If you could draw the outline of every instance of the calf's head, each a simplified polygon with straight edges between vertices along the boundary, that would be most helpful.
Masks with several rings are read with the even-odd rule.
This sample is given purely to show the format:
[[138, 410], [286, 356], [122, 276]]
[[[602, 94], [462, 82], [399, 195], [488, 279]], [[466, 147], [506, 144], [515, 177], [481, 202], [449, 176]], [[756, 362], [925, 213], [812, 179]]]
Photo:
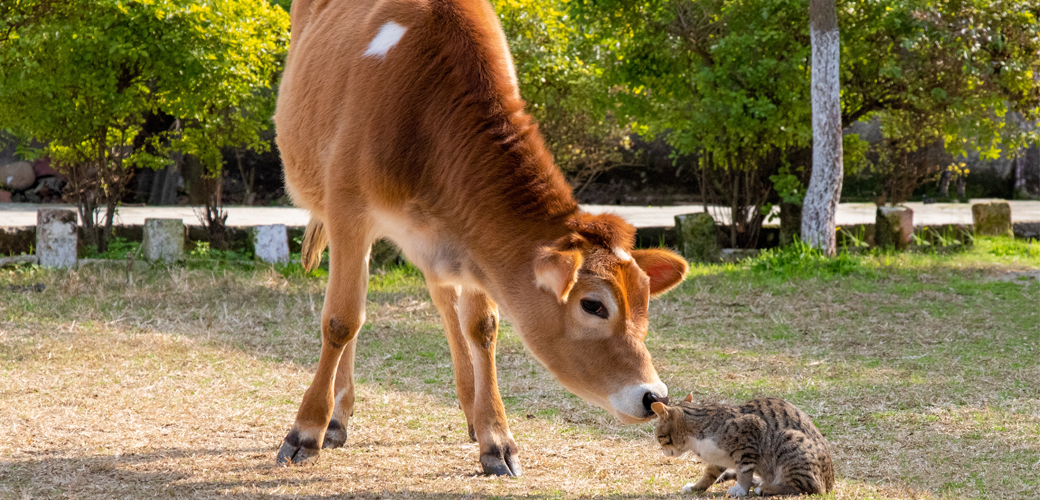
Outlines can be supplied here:
[[600, 406], [625, 423], [643, 422], [652, 417], [651, 403], [667, 400], [667, 387], [660, 381], [644, 343], [648, 325], [648, 300], [670, 289], [681, 282], [687, 270], [686, 260], [667, 250], [631, 250], [634, 229], [615, 215], [586, 216], [575, 224], [577, 230], [538, 250], [535, 260], [535, 280], [539, 289], [536, 309], [541, 310], [534, 331], [522, 332], [525, 342], [534, 354], [568, 390], [589, 402]]

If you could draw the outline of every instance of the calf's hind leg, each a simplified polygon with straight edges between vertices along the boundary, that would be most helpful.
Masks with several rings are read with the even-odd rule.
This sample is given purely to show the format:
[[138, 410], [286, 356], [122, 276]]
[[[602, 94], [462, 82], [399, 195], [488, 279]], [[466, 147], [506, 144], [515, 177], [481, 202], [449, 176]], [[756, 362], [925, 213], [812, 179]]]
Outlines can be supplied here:
[[294, 424], [284, 440], [275, 461], [283, 465], [303, 463], [318, 457], [336, 404], [337, 372], [344, 354], [350, 357], [342, 365], [352, 373], [341, 374], [342, 390], [349, 387], [351, 397], [353, 388], [353, 355], [356, 336], [364, 321], [368, 273], [368, 254], [371, 244], [368, 221], [354, 219], [350, 221], [329, 221], [330, 276], [322, 315], [322, 347], [317, 369], [312, 383], [305, 393]]

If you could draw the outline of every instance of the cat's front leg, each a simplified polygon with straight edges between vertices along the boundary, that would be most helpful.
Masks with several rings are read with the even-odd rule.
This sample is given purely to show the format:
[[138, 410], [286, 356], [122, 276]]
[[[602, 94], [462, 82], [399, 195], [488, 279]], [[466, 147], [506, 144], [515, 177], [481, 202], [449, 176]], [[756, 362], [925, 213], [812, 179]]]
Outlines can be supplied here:
[[682, 489], [682, 493], [689, 493], [703, 491], [707, 490], [726, 469], [711, 464], [707, 464], [705, 468], [704, 473], [700, 480], [696, 483], [687, 483]]

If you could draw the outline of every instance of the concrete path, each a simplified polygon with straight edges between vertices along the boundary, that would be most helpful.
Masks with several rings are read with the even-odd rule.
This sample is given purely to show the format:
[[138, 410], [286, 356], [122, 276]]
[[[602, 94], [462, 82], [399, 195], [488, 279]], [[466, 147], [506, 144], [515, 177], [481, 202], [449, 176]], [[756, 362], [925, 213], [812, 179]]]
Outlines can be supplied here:
[[[703, 205], [661, 206], [633, 206], [583, 205], [584, 209], [592, 213], [617, 213], [637, 227], [673, 227], [675, 214], [703, 212]], [[233, 226], [249, 226], [271, 224], [284, 224], [288, 226], [305, 226], [310, 218], [306, 210], [290, 207], [251, 207], [233, 206], [227, 207], [228, 217], [227, 224]], [[914, 225], [971, 224], [972, 220], [970, 203], [949, 204], [924, 204], [916, 201], [904, 204], [914, 211]], [[123, 206], [118, 209], [115, 223], [125, 225], [142, 225], [145, 218], [179, 218], [189, 225], [202, 225], [191, 207], [183, 206], [164, 207], [152, 206]], [[36, 224], [36, 211], [42, 208], [61, 208], [75, 210], [73, 205], [43, 205], [19, 203], [0, 204], [0, 227], [23, 226], [32, 226]], [[837, 220], [838, 226], [875, 222], [875, 206], [871, 203], [844, 203], [839, 205]], [[1040, 222], [1040, 201], [1010, 201], [1013, 222]], [[729, 208], [709, 206], [709, 210], [719, 223], [727, 223], [729, 219]], [[989, 200], [970, 200], [974, 202]]]

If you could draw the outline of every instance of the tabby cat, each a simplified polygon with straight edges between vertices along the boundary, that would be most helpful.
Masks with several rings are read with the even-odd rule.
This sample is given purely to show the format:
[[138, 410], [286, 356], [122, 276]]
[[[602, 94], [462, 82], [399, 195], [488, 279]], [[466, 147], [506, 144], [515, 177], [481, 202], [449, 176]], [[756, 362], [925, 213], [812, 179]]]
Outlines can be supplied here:
[[706, 464], [704, 476], [696, 483], [687, 484], [682, 492], [707, 490], [727, 469], [734, 468], [737, 484], [728, 490], [729, 496], [743, 496], [748, 494], [756, 474], [761, 480], [756, 492], [762, 495], [822, 494], [834, 488], [834, 471], [827, 442], [806, 414], [784, 400], [774, 398], [754, 399], [741, 406], [693, 403], [692, 394], [674, 407], [657, 402], [652, 404], [652, 409], [659, 417], [656, 429], [657, 439], [665, 456], [678, 456], [690, 451], [695, 454]]

